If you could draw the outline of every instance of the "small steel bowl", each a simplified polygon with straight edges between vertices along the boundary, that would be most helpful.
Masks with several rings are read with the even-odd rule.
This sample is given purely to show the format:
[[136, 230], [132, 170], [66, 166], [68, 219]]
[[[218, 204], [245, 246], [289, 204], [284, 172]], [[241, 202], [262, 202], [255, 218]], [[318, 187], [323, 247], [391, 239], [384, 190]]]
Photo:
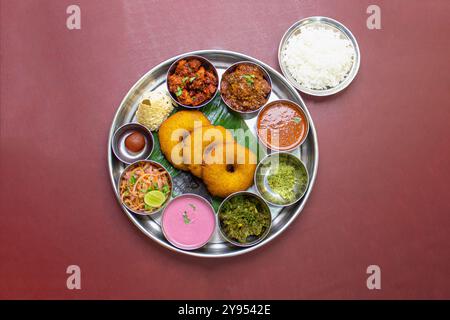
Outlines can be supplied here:
[[[170, 200], [172, 196], [173, 189], [173, 185], [172, 178], [168, 170], [161, 164], [155, 161], [149, 160], [139, 160], [127, 166], [121, 174], [118, 180], [117, 187], [117, 192], [118, 198], [121, 204], [131, 212], [135, 214], [140, 215], [146, 216], [155, 214], [163, 210]], [[156, 210], [152, 212], [146, 212], [136, 211], [130, 208], [125, 204], [121, 200], [120, 188], [120, 184], [124, 176], [129, 170], [133, 169], [136, 165], [141, 163], [149, 163], [154, 166], [162, 169], [166, 172], [168, 176], [168, 180], [170, 188], [170, 191], [165, 202], [161, 207]]]
[[[316, 16], [312, 17], [309, 17], [296, 22], [285, 32], [280, 42], [278, 52], [278, 59], [281, 70], [286, 79], [297, 89], [302, 92], [314, 96], [327, 96], [335, 94], [345, 89], [353, 80], [358, 72], [360, 64], [360, 51], [356, 39], [349, 29], [339, 22], [331, 18], [320, 16]], [[328, 89], [323, 89], [321, 90], [308, 88], [298, 83], [291, 75], [282, 61], [282, 53], [288, 41], [291, 36], [300, 32], [300, 28], [312, 24], [321, 24], [332, 28], [340, 32], [345, 37], [350, 40], [353, 46], [355, 53], [353, 64], [346, 78], [336, 86]]]
[[[128, 123], [118, 128], [114, 134], [111, 144], [112, 149], [115, 156], [121, 161], [127, 164], [130, 164], [137, 161], [146, 159], [150, 156], [152, 152], [154, 147], [154, 143], [153, 136], [150, 130], [144, 126], [138, 123]], [[140, 151], [136, 153], [128, 150], [125, 145], [125, 139], [134, 131], [141, 133], [145, 139], [145, 144], [144, 148]]]
[[[274, 151], [291, 151], [301, 146], [304, 142], [308, 136], [310, 127], [310, 121], [307, 114], [300, 105], [290, 100], [281, 99], [272, 101], [261, 108], [258, 114], [256, 122], [256, 133], [259, 141], [267, 148]], [[258, 126], [262, 113], [268, 108], [278, 103], [287, 104], [298, 109], [304, 116], [307, 121], [307, 126], [306, 133], [302, 140], [300, 140], [297, 144], [290, 148], [284, 148], [278, 147], [271, 145], [264, 140], [260, 135]]]
[[[197, 194], [190, 193], [186, 193], [175, 197], [175, 198], [171, 199], [164, 209], [161, 216], [161, 229], [163, 234], [167, 241], [173, 245], [174, 246], [182, 250], [187, 250], [189, 251], [199, 249], [204, 246], [211, 240], [214, 235], [214, 232], [217, 226], [216, 216], [215, 215], [215, 211], [210, 202], [205, 198]], [[167, 235], [165, 230], [164, 227], [164, 215], [166, 214], [166, 210], [170, 204], [172, 202], [179, 198], [186, 197], [188, 196], [191, 197], [195, 197], [201, 200], [207, 204], [210, 208], [213, 216], [214, 222], [214, 228], [209, 237], [208, 240], [201, 245], [196, 247], [189, 248], [185, 248], [180, 246], [176, 243], [172, 242]]]
[[[166, 78], [166, 87], [169, 94], [175, 104], [182, 107], [190, 109], [198, 109], [208, 104], [214, 99], [217, 94], [219, 86], [219, 76], [217, 70], [213, 64], [207, 59], [201, 56], [195, 55], [187, 55], [179, 58], [172, 63], [168, 70]], [[170, 92], [169, 85], [169, 76], [174, 73], [177, 65], [180, 60], [188, 60], [191, 59], [197, 59], [201, 62], [203, 67], [207, 70], [213, 72], [217, 80], [217, 86], [215, 91], [211, 98], [207, 100], [203, 103], [199, 105], [195, 106], [189, 105], [185, 105], [179, 102], [175, 94]]]
[[[223, 238], [230, 243], [236, 246], [243, 247], [249, 247], [254, 245], [260, 242], [267, 236], [270, 231], [272, 224], [272, 220], [270, 208], [264, 199], [258, 195], [252, 192], [246, 191], [241, 191], [232, 194], [225, 198], [220, 205], [216, 215], [218, 220], [217, 225], [220, 233]], [[223, 208], [224, 204], [232, 198], [240, 195], [245, 195], [257, 199], [261, 204], [270, 218], [270, 223], [266, 230], [265, 230], [263, 234], [258, 237], [253, 237], [249, 242], [243, 243], [238, 242], [227, 236], [226, 232], [222, 229], [222, 225], [220, 221], [220, 217], [222, 208]]]
[[[308, 171], [304, 163], [297, 157], [290, 153], [284, 152], [279, 152], [270, 154], [263, 158], [257, 166], [254, 177], [254, 183], [257, 191], [266, 202], [274, 206], [285, 207], [292, 205], [300, 200], [305, 194], [308, 188], [310, 179], [309, 176]], [[285, 200], [279, 195], [272, 190], [268, 184], [268, 177], [273, 167], [275, 167], [282, 161], [292, 164], [297, 170], [302, 170], [306, 175], [307, 180], [305, 185], [301, 185], [297, 178], [294, 188], [295, 194], [295, 200], [289, 202]]]
[[250, 111], [241, 111], [234, 109], [224, 97], [222, 91], [222, 89], [220, 90], [222, 99], [229, 109], [241, 115], [244, 119], [248, 119], [252, 118], [257, 115], [260, 109], [268, 102], [272, 92], [272, 81], [267, 71], [263, 67], [256, 63], [248, 61], [242, 61], [234, 64], [227, 68], [224, 72], [221, 79], [220, 84], [220, 88], [222, 88], [223, 79], [225, 75], [234, 71], [239, 65], [246, 64], [250, 65], [255, 66], [263, 72], [264, 78], [269, 84], [271, 90], [268, 94], [266, 103], [262, 105], [257, 109]]

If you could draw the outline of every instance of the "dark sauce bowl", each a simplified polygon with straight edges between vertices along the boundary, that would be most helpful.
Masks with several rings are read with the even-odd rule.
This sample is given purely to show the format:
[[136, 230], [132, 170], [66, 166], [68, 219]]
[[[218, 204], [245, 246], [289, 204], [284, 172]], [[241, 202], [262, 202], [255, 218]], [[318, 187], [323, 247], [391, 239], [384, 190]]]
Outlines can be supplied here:
[[[258, 113], [261, 108], [268, 103], [272, 92], [272, 81], [267, 71], [263, 67], [256, 63], [248, 61], [242, 61], [234, 64], [227, 68], [223, 74], [220, 83], [221, 93], [221, 97], [223, 101], [227, 106], [231, 110], [241, 115], [245, 119], [249, 119], [255, 117]], [[239, 65], [250, 65], [255, 67], [262, 72], [264, 78], [268, 83], [270, 87], [270, 90], [266, 97], [266, 102], [254, 110], [244, 111], [238, 110], [232, 107], [230, 103], [224, 96], [222, 88], [222, 85], [224, 81], [224, 76], [235, 71]]]

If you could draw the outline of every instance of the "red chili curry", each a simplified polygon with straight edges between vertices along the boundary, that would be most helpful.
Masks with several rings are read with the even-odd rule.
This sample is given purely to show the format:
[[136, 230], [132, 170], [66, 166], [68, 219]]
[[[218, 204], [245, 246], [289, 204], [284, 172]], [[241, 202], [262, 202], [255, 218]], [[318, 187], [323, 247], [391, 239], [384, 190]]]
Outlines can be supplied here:
[[203, 65], [198, 59], [193, 58], [189, 59], [182, 59], [177, 64], [174, 73], [169, 76], [168, 81], [169, 91], [175, 95], [178, 102], [188, 106], [197, 106], [202, 104], [213, 97], [217, 89], [218, 81], [213, 71], [208, 69], [208, 67]]
[[287, 101], [274, 101], [268, 105], [262, 110], [257, 122], [258, 134], [263, 143], [272, 149], [281, 150], [290, 150], [300, 145], [304, 140], [308, 132], [308, 124], [306, 116], [302, 110], [296, 105]]

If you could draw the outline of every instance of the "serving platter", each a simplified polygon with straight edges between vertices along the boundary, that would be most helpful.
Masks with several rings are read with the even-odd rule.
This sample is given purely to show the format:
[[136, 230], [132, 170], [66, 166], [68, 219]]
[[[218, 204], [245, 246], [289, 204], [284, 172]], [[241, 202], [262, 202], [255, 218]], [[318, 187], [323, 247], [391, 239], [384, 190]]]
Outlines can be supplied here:
[[[239, 255], [260, 248], [281, 234], [295, 219], [303, 209], [309, 197], [315, 182], [318, 166], [318, 145], [316, 132], [312, 118], [302, 98], [293, 86], [278, 72], [266, 64], [252, 57], [236, 52], [221, 50], [203, 50], [186, 53], [169, 59], [154, 67], [136, 82], [123, 99], [115, 115], [110, 129], [108, 143], [108, 165], [111, 181], [116, 197], [124, 212], [137, 228], [150, 238], [168, 249], [189, 255], [201, 257], [223, 257]], [[291, 206], [282, 208], [269, 205], [272, 217], [272, 226], [268, 235], [259, 243], [250, 247], [242, 247], [234, 246], [221, 237], [219, 230], [215, 230], [213, 237], [206, 245], [199, 249], [190, 251], [182, 250], [175, 247], [167, 241], [161, 229], [161, 214], [155, 214], [146, 216], [134, 214], [121, 204], [118, 195], [118, 180], [126, 165], [117, 159], [112, 152], [111, 144], [115, 131], [124, 124], [136, 121], [135, 114], [141, 98], [145, 92], [157, 90], [166, 87], [166, 74], [172, 63], [181, 57], [190, 55], [198, 55], [204, 57], [213, 63], [217, 70], [220, 78], [225, 70], [236, 62], [249, 61], [259, 64], [268, 72], [272, 81], [272, 93], [268, 102], [280, 99], [290, 100], [300, 105], [308, 118], [310, 126], [308, 135], [304, 143], [298, 148], [291, 152], [302, 160], [306, 167], [310, 178], [308, 187], [304, 196], [297, 202]], [[175, 187], [178, 191], [196, 193], [204, 196], [206, 191], [203, 185], [189, 173], [181, 172], [173, 178]], [[256, 137], [256, 117], [242, 120]], [[256, 193], [254, 185], [248, 190]]]

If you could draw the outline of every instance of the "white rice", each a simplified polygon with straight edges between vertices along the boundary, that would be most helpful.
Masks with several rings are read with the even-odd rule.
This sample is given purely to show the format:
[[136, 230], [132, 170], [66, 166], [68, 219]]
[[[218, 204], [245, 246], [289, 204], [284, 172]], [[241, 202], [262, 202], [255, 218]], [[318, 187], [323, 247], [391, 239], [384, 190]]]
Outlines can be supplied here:
[[355, 50], [350, 40], [335, 28], [319, 24], [303, 26], [298, 33], [298, 31], [290, 37], [282, 50], [281, 58], [284, 65], [292, 77], [301, 85], [310, 89], [322, 90], [335, 87], [347, 77], [352, 67], [355, 57]]

